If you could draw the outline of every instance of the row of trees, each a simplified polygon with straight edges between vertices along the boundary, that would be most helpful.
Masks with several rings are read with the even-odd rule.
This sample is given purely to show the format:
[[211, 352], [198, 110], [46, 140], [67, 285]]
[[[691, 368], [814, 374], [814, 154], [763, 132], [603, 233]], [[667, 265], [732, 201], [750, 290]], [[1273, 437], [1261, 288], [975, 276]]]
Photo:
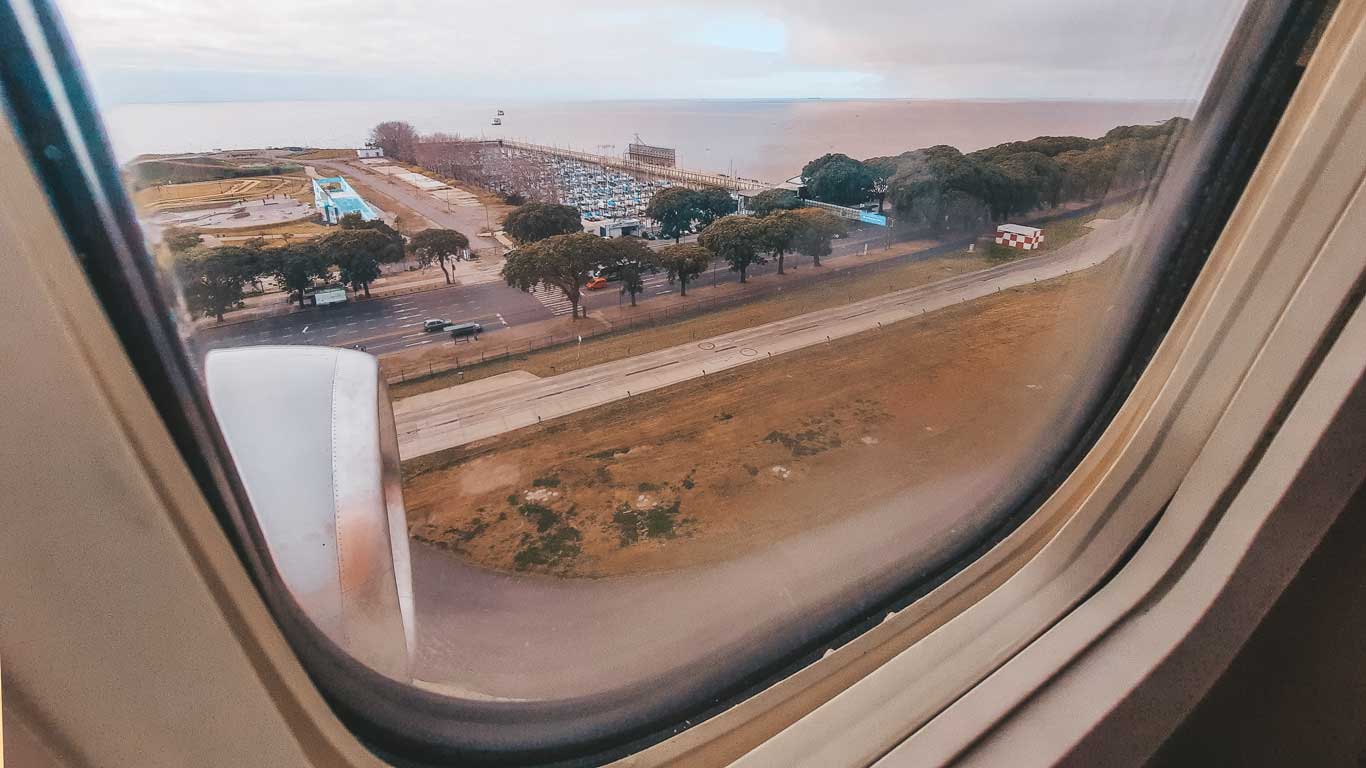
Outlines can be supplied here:
[[[509, 285], [528, 292], [540, 284], [561, 290], [571, 304], [573, 317], [586, 316], [581, 306], [583, 289], [595, 275], [611, 275], [620, 281], [622, 294], [628, 294], [633, 307], [647, 275], [663, 270], [671, 283], [680, 283], [680, 294], [686, 296], [688, 283], [706, 271], [715, 259], [723, 259], [745, 284], [749, 268], [776, 258], [779, 273], [783, 274], [786, 254], [799, 253], [809, 256], [816, 267], [831, 251], [831, 239], [845, 231], [844, 221], [820, 209], [774, 207], [763, 217], [728, 215], [712, 217], [699, 236], [698, 244], [680, 244], [677, 240], [683, 230], [671, 230], [676, 243], [655, 251], [638, 238], [626, 237], [608, 240], [582, 231], [577, 209], [568, 206], [530, 202], [509, 214], [503, 228], [520, 246], [508, 254], [501, 273]], [[649, 207], [659, 210], [675, 205], [667, 198], [681, 199], [672, 187], [657, 192]], [[688, 226], [701, 219], [696, 201], [683, 209], [693, 212]], [[706, 201], [702, 193], [691, 193]]]
[[890, 200], [901, 225], [922, 229], [936, 235], [948, 231], [971, 231], [1013, 216], [1075, 200], [1096, 200], [1112, 189], [1125, 189], [1144, 185], [1155, 178], [1172, 147], [1190, 124], [1185, 118], [1173, 118], [1157, 125], [1116, 127], [1098, 139], [1078, 137], [1044, 137], [1007, 143], [966, 154], [951, 146], [941, 145], [909, 151], [900, 155], [859, 161], [842, 154], [827, 154], [808, 163], [801, 172], [809, 197], [834, 204], [852, 206], [876, 200], [880, 206]]
[[192, 314], [215, 317], [221, 322], [226, 311], [244, 299], [246, 286], [270, 277], [291, 299], [302, 306], [307, 292], [319, 281], [332, 281], [334, 267], [338, 281], [369, 297], [370, 283], [381, 275], [381, 264], [398, 262], [411, 255], [422, 266], [437, 263], [450, 283], [449, 263], [465, 254], [469, 239], [455, 230], [430, 229], [417, 233], [409, 240], [380, 220], [365, 221], [357, 213], [342, 217], [339, 229], [316, 239], [272, 247], [259, 237], [240, 246], [205, 247], [196, 232], [169, 230], [162, 239], [175, 258], [175, 271]]

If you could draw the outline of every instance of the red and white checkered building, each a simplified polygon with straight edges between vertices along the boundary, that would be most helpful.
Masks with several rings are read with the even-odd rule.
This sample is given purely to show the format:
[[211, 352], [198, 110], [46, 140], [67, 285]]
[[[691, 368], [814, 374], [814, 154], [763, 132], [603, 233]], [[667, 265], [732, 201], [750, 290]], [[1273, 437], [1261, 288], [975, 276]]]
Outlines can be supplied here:
[[1037, 228], [1014, 224], [1005, 224], [998, 226], [994, 240], [996, 244], [1024, 250], [1033, 250], [1040, 247], [1044, 239], [1044, 234], [1042, 230]]

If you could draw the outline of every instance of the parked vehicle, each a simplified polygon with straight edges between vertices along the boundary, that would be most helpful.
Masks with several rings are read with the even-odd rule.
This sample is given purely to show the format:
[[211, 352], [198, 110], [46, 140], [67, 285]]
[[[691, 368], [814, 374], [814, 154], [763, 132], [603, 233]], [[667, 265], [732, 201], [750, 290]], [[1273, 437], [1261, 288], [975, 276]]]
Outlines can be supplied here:
[[348, 301], [347, 294], [345, 288], [339, 287], [333, 287], [318, 290], [308, 296], [309, 301], [315, 306], [321, 307], [330, 305], [343, 304]]

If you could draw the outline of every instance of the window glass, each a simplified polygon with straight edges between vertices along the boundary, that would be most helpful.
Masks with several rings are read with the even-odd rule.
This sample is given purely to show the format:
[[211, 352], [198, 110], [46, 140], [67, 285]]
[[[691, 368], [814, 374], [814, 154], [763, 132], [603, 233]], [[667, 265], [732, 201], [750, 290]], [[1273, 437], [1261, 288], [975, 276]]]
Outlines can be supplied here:
[[1162, 185], [1243, 5], [1242, 1], [906, 3], [860, 8], [826, 3], [533, 1], [518, 4], [289, 2], [212, 4], [78, 0], [61, 4], [156, 264], [178, 291], [178, 319], [192, 354], [266, 344], [354, 348], [376, 357], [393, 399], [416, 606], [412, 677], [424, 689], [471, 702], [563, 702], [592, 696], [696, 705], [857, 619], [990, 537], [1071, 448], [1110, 384], [1161, 263], [1141, 238], [1148, 203]]

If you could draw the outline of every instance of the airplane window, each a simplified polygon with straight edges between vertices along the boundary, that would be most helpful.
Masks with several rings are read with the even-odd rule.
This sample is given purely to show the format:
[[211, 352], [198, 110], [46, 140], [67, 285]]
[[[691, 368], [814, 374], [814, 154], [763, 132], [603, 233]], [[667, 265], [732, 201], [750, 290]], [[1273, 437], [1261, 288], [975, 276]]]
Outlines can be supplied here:
[[[884, 614], [1009, 530], [1092, 438], [1155, 305], [1179, 306], [1184, 287], [1162, 235], [1179, 223], [1157, 201], [1218, 171], [1181, 158], [1213, 120], [1202, 107], [1245, 2], [904, 3], [872, 8], [764, 2], [451, 4], [67, 2], [60, 8], [138, 229], [132, 230], [213, 410], [263, 533], [255, 548], [327, 637], [470, 727], [461, 752], [596, 750], [615, 738], [659, 734], [738, 697]], [[341, 598], [318, 585], [317, 568], [342, 568]], [[390, 517], [342, 519], [373, 502]], [[335, 495], [321, 499], [305, 481], [323, 476]], [[304, 521], [336, 513], [321, 539]], [[555, 731], [547, 724], [577, 718], [587, 725]]]

